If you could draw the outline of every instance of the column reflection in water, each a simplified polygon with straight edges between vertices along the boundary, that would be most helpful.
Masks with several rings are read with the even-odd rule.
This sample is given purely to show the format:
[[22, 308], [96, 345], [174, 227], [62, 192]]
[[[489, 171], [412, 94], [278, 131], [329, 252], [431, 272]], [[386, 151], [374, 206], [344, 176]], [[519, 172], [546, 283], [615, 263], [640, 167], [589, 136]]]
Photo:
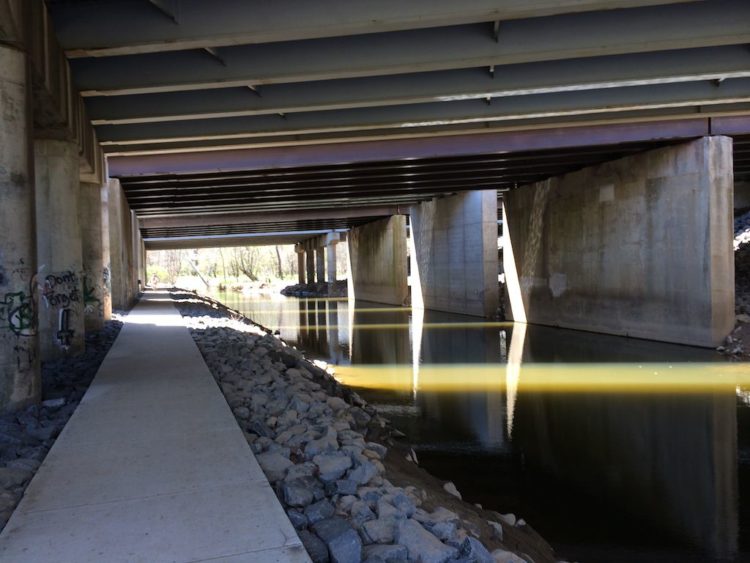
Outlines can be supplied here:
[[[735, 386], [730, 383], [715, 386], [708, 392], [599, 390], [570, 392], [530, 390], [524, 390], [524, 370], [520, 367], [513, 430], [513, 448], [522, 453], [527, 470], [551, 477], [592, 497], [607, 500], [613, 510], [621, 510], [674, 538], [681, 543], [698, 546], [714, 560], [730, 560], [737, 549], [738, 522], [737, 503], [737, 403]], [[538, 369], [541, 364], [593, 362], [604, 374], [624, 370], [636, 373], [648, 362], [658, 362], [667, 371], [680, 369], [680, 362], [713, 360], [713, 355], [701, 350], [642, 341], [556, 330], [530, 326], [524, 349], [524, 362]]]

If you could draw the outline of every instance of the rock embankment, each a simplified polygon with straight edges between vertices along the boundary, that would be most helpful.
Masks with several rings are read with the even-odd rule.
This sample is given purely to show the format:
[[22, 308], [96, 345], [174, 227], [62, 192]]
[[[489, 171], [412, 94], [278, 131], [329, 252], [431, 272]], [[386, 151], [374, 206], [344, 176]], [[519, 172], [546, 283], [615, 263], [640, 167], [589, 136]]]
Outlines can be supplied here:
[[121, 322], [115, 320], [107, 322], [102, 330], [85, 334], [86, 345], [84, 355], [42, 363], [42, 401], [20, 411], [0, 416], [0, 530], [4, 527], [22, 496], [26, 487], [61, 431], [73, 413], [97, 372], [101, 363], [114, 342], [122, 326]]
[[348, 293], [347, 282], [343, 280], [331, 284], [327, 283], [296, 284], [283, 288], [280, 293], [283, 295], [297, 297], [346, 297]]
[[735, 309], [737, 324], [734, 330], [725, 340], [723, 345], [719, 347], [719, 351], [739, 359], [745, 359], [750, 353], [750, 211], [735, 218], [734, 225], [735, 297]]
[[[458, 510], [435, 504], [440, 495], [410, 484], [396, 485], [389, 480], [388, 458], [394, 432], [387, 421], [355, 393], [339, 384], [324, 368], [306, 361], [300, 352], [245, 319], [231, 318], [213, 302], [202, 302], [195, 294], [173, 294], [195, 340], [257, 458], [313, 561], [340, 563], [410, 561], [441, 563], [446, 561], [523, 563], [532, 561], [532, 557], [511, 551], [503, 541], [505, 532], [514, 535], [513, 527], [526, 524], [496, 513], [497, 518], [480, 526]], [[537, 563], [554, 560], [549, 547], [546, 559], [535, 555]]]

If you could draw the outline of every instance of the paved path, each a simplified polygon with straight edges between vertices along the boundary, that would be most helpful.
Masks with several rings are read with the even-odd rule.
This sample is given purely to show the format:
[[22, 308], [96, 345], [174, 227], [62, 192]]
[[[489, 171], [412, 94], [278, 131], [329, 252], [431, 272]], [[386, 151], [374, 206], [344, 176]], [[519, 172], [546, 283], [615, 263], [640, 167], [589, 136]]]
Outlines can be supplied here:
[[263, 474], [199, 352], [167, 294], [152, 292], [134, 308], [83, 400], [48, 455], [0, 537], [0, 562], [65, 562], [242, 562], [309, 561], [300, 541]]

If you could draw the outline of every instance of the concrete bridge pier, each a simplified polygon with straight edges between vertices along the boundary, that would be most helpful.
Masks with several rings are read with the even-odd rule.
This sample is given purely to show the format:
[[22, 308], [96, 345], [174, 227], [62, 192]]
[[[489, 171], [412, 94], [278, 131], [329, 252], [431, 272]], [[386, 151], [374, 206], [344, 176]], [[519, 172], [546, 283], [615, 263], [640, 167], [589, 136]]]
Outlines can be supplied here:
[[305, 251], [303, 247], [299, 242], [295, 246], [295, 251], [297, 255], [297, 264], [298, 284], [305, 284]]
[[497, 312], [499, 303], [498, 290], [497, 227], [497, 190], [474, 190], [460, 193], [454, 196], [436, 199], [412, 207], [410, 216], [411, 246], [412, 306], [434, 310], [492, 318]]
[[102, 225], [102, 214], [101, 185], [82, 182], [80, 188], [80, 207], [83, 271], [84, 322], [86, 330], [97, 330], [102, 328], [105, 319], [106, 279], [104, 271], [104, 239]]
[[336, 246], [342, 239], [342, 234], [335, 232], [333, 232], [326, 235], [324, 239], [326, 258], [327, 282], [332, 285], [336, 282], [337, 272], [337, 261]]
[[99, 213], [101, 223], [102, 259], [101, 280], [102, 286], [102, 314], [104, 322], [110, 320], [112, 315], [111, 274], [111, 260], [110, 243], [109, 220], [109, 186], [107, 180], [103, 185], [99, 186], [99, 200], [100, 204]]
[[49, 360], [68, 355], [76, 355], [84, 351], [84, 294], [81, 231], [79, 220], [79, 149], [75, 141], [39, 138], [34, 140], [38, 281], [40, 293], [39, 306], [40, 347], [42, 360]]
[[325, 263], [325, 247], [317, 243], [314, 250], [315, 255], [316, 269], [316, 283], [325, 283], [326, 281], [325, 276], [326, 272]]
[[504, 264], [507, 286], [507, 311], [518, 321], [709, 347], [718, 346], [734, 326], [733, 201], [732, 141], [729, 137], [712, 136], [679, 145], [662, 148], [594, 166], [514, 190], [504, 196]]
[[402, 305], [408, 302], [406, 226], [406, 218], [402, 215], [396, 215], [369, 223], [352, 229], [347, 236], [350, 266], [348, 285], [349, 298], [395, 305]]
[[31, 141], [30, 110], [27, 88], [26, 52], [0, 43], [0, 93], [3, 109], [0, 116], [0, 217], [3, 233], [0, 239], [0, 411], [19, 408], [38, 399], [40, 392], [36, 299], [36, 269], [35, 214]]
[[315, 253], [314, 249], [311, 245], [310, 241], [306, 241], [304, 244], [305, 248], [306, 272], [306, 277], [307, 283], [315, 283], [315, 276], [316, 272], [315, 263]]

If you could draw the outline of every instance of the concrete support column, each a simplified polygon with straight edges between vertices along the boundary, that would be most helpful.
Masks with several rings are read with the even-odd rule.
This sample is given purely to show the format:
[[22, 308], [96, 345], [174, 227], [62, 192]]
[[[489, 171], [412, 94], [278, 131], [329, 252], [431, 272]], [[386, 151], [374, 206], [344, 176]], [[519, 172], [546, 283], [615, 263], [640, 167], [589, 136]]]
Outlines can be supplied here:
[[658, 149], [592, 167], [514, 190], [504, 196], [504, 262], [508, 296], [508, 310], [516, 321], [520, 321], [709, 347], [717, 346], [734, 327], [734, 283], [732, 193], [732, 140], [727, 137], [706, 137], [689, 143]]
[[84, 298], [81, 229], [79, 221], [79, 150], [76, 142], [37, 138], [34, 142], [36, 209], [37, 221], [37, 257], [41, 294], [39, 314], [41, 360], [49, 360], [68, 355], [77, 355], [84, 351]]
[[332, 284], [336, 282], [336, 271], [337, 267], [336, 252], [336, 247], [337, 241], [335, 242], [331, 242], [326, 245], [326, 254], [327, 276], [327, 281]]
[[497, 190], [474, 190], [450, 197], [432, 200], [412, 207], [410, 218], [411, 235], [410, 242], [412, 305], [416, 307], [478, 316], [491, 317], [495, 315], [499, 306], [498, 285], [497, 219]]
[[406, 225], [405, 216], [392, 216], [392, 217], [369, 223], [351, 230], [348, 237], [348, 243], [350, 270], [348, 289], [350, 298], [388, 304], [403, 305], [408, 301]]
[[2, 108], [0, 115], [0, 222], [3, 232], [0, 238], [0, 412], [14, 410], [39, 399], [41, 388], [39, 365], [37, 323], [35, 213], [32, 154], [30, 140], [30, 88], [28, 88], [26, 55], [23, 51], [0, 44], [0, 97]]
[[332, 284], [336, 282], [337, 268], [336, 244], [340, 243], [341, 237], [340, 233], [334, 232], [327, 234], [324, 240], [326, 252], [326, 261], [327, 279], [328, 283]]
[[325, 266], [325, 246], [318, 246], [315, 248], [316, 262], [316, 283], [326, 283], [325, 274], [326, 271]]
[[99, 188], [101, 205], [99, 213], [101, 218], [102, 232], [102, 308], [103, 321], [107, 321], [111, 319], [112, 311], [111, 283], [111, 264], [110, 241], [109, 216], [109, 187], [107, 183]]
[[305, 255], [304, 248], [299, 244], [295, 244], [295, 251], [297, 255], [297, 264], [298, 284], [305, 284]]
[[111, 300], [113, 309], [127, 309], [126, 296], [126, 276], [123, 266], [123, 255], [124, 239], [122, 226], [121, 191], [119, 180], [110, 179], [107, 187], [108, 195], [108, 214], [110, 253], [110, 276]]
[[105, 317], [104, 304], [106, 290], [105, 283], [103, 242], [102, 217], [101, 186], [97, 184], [81, 183], [80, 192], [80, 208], [83, 272], [84, 321], [86, 330], [102, 329]]
[[306, 271], [306, 275], [307, 283], [310, 284], [315, 283], [315, 253], [314, 249], [310, 246], [309, 242], [305, 242]]

